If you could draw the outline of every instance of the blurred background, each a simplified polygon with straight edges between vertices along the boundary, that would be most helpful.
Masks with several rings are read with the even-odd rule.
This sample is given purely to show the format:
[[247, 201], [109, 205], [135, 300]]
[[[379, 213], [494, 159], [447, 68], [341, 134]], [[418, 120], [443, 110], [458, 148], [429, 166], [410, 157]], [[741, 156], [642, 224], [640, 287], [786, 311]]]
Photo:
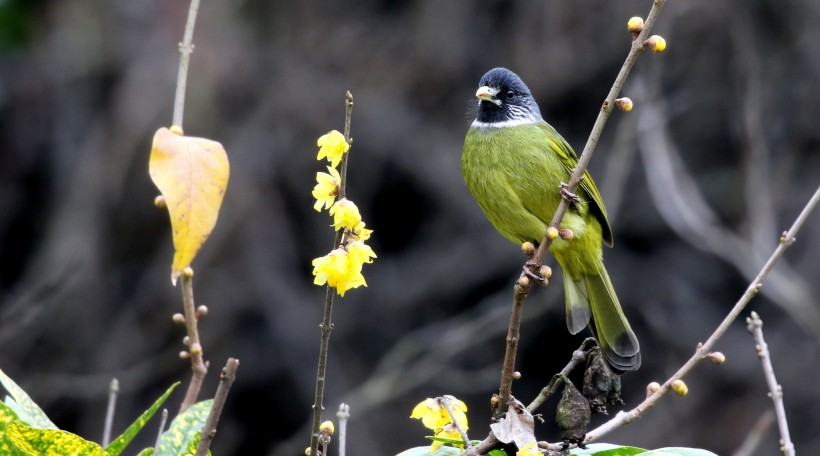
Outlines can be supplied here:
[[[501, 1], [369, 0], [335, 2], [207, 1], [202, 3], [195, 32], [184, 125], [186, 134], [222, 141], [231, 159], [231, 179], [216, 229], [194, 262], [196, 300], [211, 310], [199, 327], [210, 369], [201, 397], [213, 397], [220, 369], [229, 355], [242, 361], [213, 445], [214, 454], [297, 455], [308, 445], [324, 290], [312, 284], [311, 260], [328, 252], [334, 240], [327, 215], [312, 210], [318, 137], [343, 126], [345, 90], [355, 95], [348, 191], [375, 232], [370, 242], [379, 258], [364, 270], [368, 285], [336, 301], [328, 369], [326, 416], [333, 419], [340, 402], [349, 402], [348, 455], [389, 455], [427, 443], [421, 422], [408, 418], [415, 403], [449, 393], [468, 403], [472, 439], [487, 436], [490, 394], [497, 391], [513, 285], [525, 260], [518, 247], [494, 232], [463, 184], [459, 163], [464, 134], [474, 116], [477, 81], [492, 66], [509, 66], [529, 84], [545, 117], [579, 152], [629, 48], [628, 17], [648, 14], [650, 0]], [[170, 320], [181, 308], [181, 292], [169, 283], [172, 244], [167, 213], [153, 207], [156, 191], [146, 171], [153, 132], [170, 124], [178, 56], [188, 5], [187, 1], [4, 0], [0, 10], [0, 367], [29, 392], [59, 427], [96, 441], [101, 439], [108, 383], [115, 376], [121, 385], [114, 430], [117, 434], [174, 381], [186, 383], [167, 402], [176, 411], [190, 376], [190, 365], [178, 358], [184, 330]], [[622, 378], [626, 406], [639, 404], [649, 381], [664, 381], [704, 342], [742, 293], [820, 182], [820, 4], [812, 0], [669, 0], [654, 31], [668, 40], [666, 53], [641, 55], [622, 94], [635, 100], [633, 112], [613, 114], [590, 165], [615, 230], [615, 248], [605, 250], [606, 265], [643, 349], [643, 368]], [[735, 452], [772, 407], [752, 339], [744, 327], [748, 309], [717, 345], [728, 359], [722, 367], [702, 363], [687, 379], [689, 396], [664, 398], [646, 417], [605, 437], [606, 441], [646, 447], [693, 446], [725, 455]], [[750, 308], [762, 316], [798, 454], [820, 454], [820, 367], [820, 216], [815, 212]], [[549, 287], [535, 290], [526, 304], [514, 394], [527, 403], [567, 361], [583, 339], [565, 330], [562, 287], [557, 277]], [[547, 419], [535, 429], [539, 439], [558, 441], [553, 399], [541, 411]], [[763, 429], [756, 455], [778, 453], [776, 426]], [[129, 453], [153, 443], [156, 417]]]

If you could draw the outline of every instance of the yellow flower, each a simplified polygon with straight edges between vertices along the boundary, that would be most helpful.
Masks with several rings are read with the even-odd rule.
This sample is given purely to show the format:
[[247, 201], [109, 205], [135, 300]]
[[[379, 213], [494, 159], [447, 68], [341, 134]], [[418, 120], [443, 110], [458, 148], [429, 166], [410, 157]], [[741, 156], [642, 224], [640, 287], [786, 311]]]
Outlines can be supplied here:
[[372, 263], [376, 255], [370, 246], [366, 245], [363, 240], [356, 240], [347, 244], [348, 257], [352, 268], [360, 271], [364, 263]]
[[[440, 427], [435, 430], [435, 436], [437, 437], [454, 440], [459, 440], [463, 441], [461, 435], [457, 429], [456, 426], [449, 422], [447, 425]], [[445, 442], [434, 440], [430, 448], [430, 453], [433, 453], [445, 444]], [[453, 444], [454, 446], [459, 448], [463, 448], [464, 444]]]
[[341, 180], [340, 174], [335, 168], [327, 167], [329, 173], [317, 172], [316, 177], [317, 183], [312, 192], [313, 197], [317, 200], [313, 207], [317, 211], [321, 211], [323, 206], [326, 209], [332, 205], [338, 193]]
[[361, 264], [356, 265], [358, 260], [352, 261], [347, 251], [340, 249], [335, 249], [327, 255], [313, 260], [312, 264], [313, 266], [314, 284], [319, 285], [326, 285], [336, 288], [338, 294], [343, 297], [347, 290], [361, 286], [367, 286], [361, 271]]
[[526, 444], [516, 453], [516, 456], [541, 456], [541, 454], [538, 450], [536, 440]]
[[[435, 399], [429, 398], [415, 406], [411, 414], [411, 418], [421, 419], [424, 426], [435, 431], [443, 427], [448, 424], [452, 423], [452, 419], [446, 409]], [[450, 406], [456, 419], [465, 431], [468, 429], [468, 423], [466, 415], [467, 407], [463, 402], [453, 397], [449, 397]]]
[[334, 130], [318, 138], [317, 144], [320, 148], [316, 159], [319, 160], [326, 157], [331, 163], [332, 167], [336, 168], [344, 155], [349, 149], [350, 145], [345, 140], [344, 136], [336, 130]]
[[353, 233], [358, 240], [365, 241], [369, 239], [373, 231], [365, 228], [365, 222], [361, 222], [353, 228]]
[[336, 202], [329, 210], [329, 214], [334, 217], [333, 227], [337, 230], [344, 228], [353, 229], [362, 221], [361, 216], [357, 207], [352, 201], [343, 198]]

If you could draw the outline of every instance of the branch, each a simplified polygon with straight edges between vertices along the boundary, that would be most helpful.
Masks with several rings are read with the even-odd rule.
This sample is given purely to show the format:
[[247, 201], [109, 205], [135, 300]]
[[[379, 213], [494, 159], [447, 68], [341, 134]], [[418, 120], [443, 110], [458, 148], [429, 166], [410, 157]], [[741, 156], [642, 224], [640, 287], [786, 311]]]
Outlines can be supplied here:
[[[631, 48], [600, 110], [594, 125], [582, 153], [566, 187], [569, 192], [575, 192], [583, 177], [599, 139], [617, 98], [639, 54], [644, 49], [643, 44], [651, 32], [653, 26], [666, 0], [654, 0], [641, 33], [632, 41]], [[506, 411], [511, 395], [512, 376], [514, 371], [520, 325], [521, 309], [523, 300], [528, 294], [533, 284], [523, 273], [516, 283], [511, 317], [507, 339], [507, 346], [503, 366], [498, 406], [496, 410], [496, 417], [500, 416], [498, 411]], [[546, 232], [532, 261], [537, 267], [541, 265], [552, 242]], [[567, 199], [562, 199], [549, 225], [552, 228], [558, 228], [569, 206]]]
[[464, 448], [468, 449], [472, 446], [466, 432], [457, 419], [454, 413], [450, 404], [450, 398], [454, 397], [445, 395], [439, 398], [439, 402], [443, 405], [451, 419], [453, 424], [456, 428], [464, 442]]
[[350, 416], [350, 408], [348, 404], [342, 403], [336, 415], [338, 420], [339, 429], [338, 438], [338, 452], [339, 456], [346, 456], [346, 433], [347, 421]]
[[115, 408], [119, 391], [119, 383], [117, 378], [113, 378], [110, 383], [109, 390], [109, 395], [104, 424], [104, 428], [102, 442], [102, 446], [105, 447], [110, 443], [111, 432], [113, 427], [113, 421], [115, 413]]
[[226, 400], [229, 391], [235, 379], [237, 370], [239, 366], [239, 361], [234, 358], [229, 358], [220, 375], [220, 381], [208, 416], [202, 429], [199, 443], [196, 452], [196, 456], [205, 456], [212, 441], [217, 431], [216, 426], [218, 422]]
[[620, 411], [614, 418], [588, 433], [584, 443], [589, 443], [618, 428], [639, 418], [661, 398], [670, 391], [672, 383], [684, 377], [701, 361], [708, 355], [717, 342], [737, 318], [751, 299], [757, 294], [770, 272], [788, 247], [792, 245], [796, 240], [795, 236], [820, 199], [820, 186], [793, 223], [790, 229], [781, 236], [779, 244], [750, 285], [728, 314], [704, 344], [699, 345], [692, 357], [653, 394], [649, 396], [640, 404], [628, 412]]
[[779, 429], [781, 436], [781, 452], [786, 456], [795, 456], [795, 450], [794, 445], [791, 440], [783, 402], [783, 395], [781, 385], [777, 383], [768, 348], [763, 336], [762, 326], [763, 322], [754, 310], [747, 319], [747, 328], [753, 336], [755, 343], [755, 347], [761, 362], [765, 378], [770, 391], [768, 396], [772, 399]]
[[[330, 334], [333, 328], [332, 319], [332, 312], [334, 293], [334, 288], [327, 285], [323, 319], [320, 325], [321, 335], [319, 357], [316, 380], [316, 385], [313, 409], [313, 420], [311, 433], [310, 456], [317, 456], [319, 441], [320, 428], [322, 420], [323, 400], [328, 350]], [[353, 104], [353, 96], [348, 90], [346, 96], [345, 130], [344, 135], [348, 145], [352, 143], [350, 136], [350, 127]], [[348, 152], [342, 158], [340, 175], [339, 194], [340, 199], [345, 197]], [[343, 241], [344, 230], [338, 230], [334, 242], [334, 249], [338, 248]]]
[[206, 374], [208, 365], [204, 360], [204, 355], [198, 332], [198, 319], [205, 314], [204, 310], [196, 311], [194, 301], [192, 279], [193, 275], [193, 271], [190, 267], [186, 267], [182, 275], [182, 286], [184, 317], [184, 322], [186, 327], [187, 335], [185, 342], [189, 349], [185, 356], [190, 356], [191, 361], [192, 377], [184, 399], [180, 407], [179, 413], [182, 413], [195, 403], [197, 398]]
[[183, 40], [179, 45], [180, 60], [175, 97], [173, 117], [172, 125], [177, 126], [182, 129], [183, 116], [187, 83], [187, 76], [190, 58], [194, 48], [192, 41], [196, 18], [199, 6], [199, 0], [191, 0]]
[[587, 359], [588, 353], [586, 345], [594, 341], [594, 338], [588, 338], [583, 341], [581, 346], [573, 352], [570, 362], [563, 368], [561, 372], [553, 377], [547, 386], [544, 387], [539, 394], [527, 407], [527, 411], [532, 414], [552, 395], [556, 392], [563, 382], [563, 378], [568, 377], [572, 370]]

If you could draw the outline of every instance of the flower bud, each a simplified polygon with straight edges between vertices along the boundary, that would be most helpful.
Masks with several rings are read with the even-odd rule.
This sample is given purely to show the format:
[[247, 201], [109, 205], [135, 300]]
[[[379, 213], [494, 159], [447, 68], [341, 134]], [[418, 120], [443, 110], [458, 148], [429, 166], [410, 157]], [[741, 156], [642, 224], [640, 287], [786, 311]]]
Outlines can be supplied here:
[[559, 235], [563, 240], [568, 241], [572, 240], [574, 236], [574, 233], [569, 229], [559, 229], [558, 232]]
[[658, 382], [652, 382], [648, 384], [646, 389], [647, 393], [647, 397], [648, 397], [654, 394], [658, 391], [660, 390], [661, 386]]
[[182, 359], [189, 359], [190, 357], [190, 353], [186, 351], [180, 351], [179, 354], [179, 358]]
[[183, 131], [182, 127], [176, 125], [172, 125], [169, 129], [171, 133], [181, 136], [183, 135]]
[[527, 256], [531, 258], [535, 255], [536, 249], [533, 243], [531, 242], [524, 242], [521, 247], [522, 248], [522, 252]]
[[554, 240], [559, 236], [559, 232], [557, 228], [553, 227], [549, 227], [547, 231], [547, 236], [550, 240]]
[[530, 282], [530, 280], [528, 276], [522, 274], [520, 278], [519, 278], [517, 282], [519, 286], [524, 287], [525, 287], [529, 286]]
[[644, 20], [640, 17], [636, 17], [629, 18], [628, 25], [628, 29], [633, 35], [633, 39], [644, 30]]
[[672, 388], [677, 395], [681, 397], [686, 396], [688, 392], [688, 388], [686, 384], [681, 380], [679, 379], [680, 380], [675, 380], [672, 385]]
[[546, 265], [542, 265], [539, 269], [539, 274], [542, 278], [547, 279], [551, 277], [552, 273], [552, 271], [550, 267]]
[[517, 380], [521, 379], [522, 376], [520, 372], [518, 371], [514, 371], [512, 375], [513, 380]]
[[726, 359], [725, 355], [721, 352], [710, 352], [710, 353], [706, 355], [706, 359], [712, 363], [718, 365], [723, 364], [726, 360]]
[[189, 266], [183, 269], [183, 276], [188, 279], [192, 278], [194, 274], [194, 273], [193, 269]]
[[198, 306], [195, 313], [197, 318], [200, 319], [207, 315], [208, 314], [208, 310], [207, 306], [203, 305], [199, 305], [201, 306]]
[[326, 421], [320, 424], [320, 432], [327, 435], [332, 436], [336, 430], [332, 421]]
[[173, 314], [172, 319], [175, 324], [181, 325], [185, 323], [185, 319], [183, 315], [180, 313], [177, 313]]
[[645, 42], [644, 40], [643, 46], [650, 49], [655, 53], [663, 52], [666, 48], [666, 42], [664, 38], [658, 35], [651, 35]]
[[621, 110], [627, 112], [631, 111], [633, 107], [633, 103], [631, 99], [627, 97], [623, 97], [621, 98], [617, 98], [614, 102], [615, 106]]
[[168, 208], [167, 207], [166, 201], [163, 195], [158, 195], [154, 200], [154, 204], [157, 208], [162, 209]]

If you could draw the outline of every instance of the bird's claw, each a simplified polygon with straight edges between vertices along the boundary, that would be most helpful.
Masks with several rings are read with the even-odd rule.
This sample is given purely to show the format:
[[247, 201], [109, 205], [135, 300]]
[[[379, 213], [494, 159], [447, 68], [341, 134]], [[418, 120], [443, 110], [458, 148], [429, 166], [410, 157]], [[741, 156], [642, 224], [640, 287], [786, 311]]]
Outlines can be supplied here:
[[534, 260], [528, 260], [523, 267], [523, 274], [541, 284], [546, 284], [548, 280], [547, 278], [539, 274], [534, 271], [535, 268], [539, 267]]
[[559, 185], [559, 192], [563, 199], [572, 205], [580, 203], [581, 199], [574, 193], [569, 190], [568, 184], [561, 182]]

